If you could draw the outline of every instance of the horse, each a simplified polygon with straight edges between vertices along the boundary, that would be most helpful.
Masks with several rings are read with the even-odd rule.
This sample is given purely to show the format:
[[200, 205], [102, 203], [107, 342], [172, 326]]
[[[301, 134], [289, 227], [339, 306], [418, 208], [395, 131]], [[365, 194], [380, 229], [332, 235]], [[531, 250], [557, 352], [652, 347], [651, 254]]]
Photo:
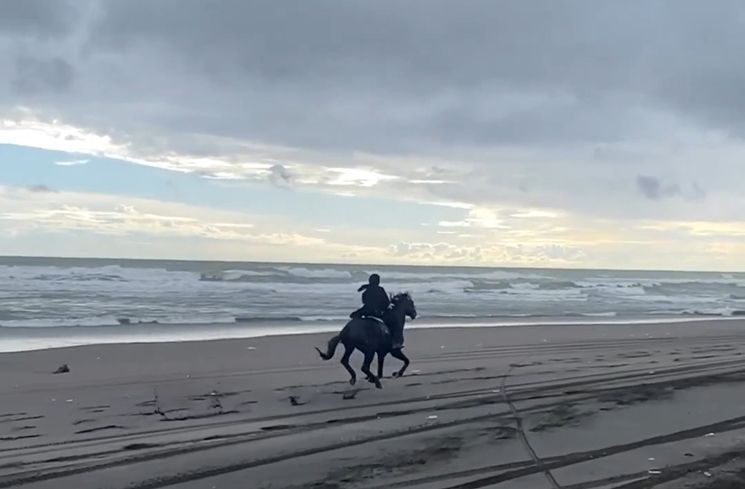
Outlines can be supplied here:
[[[394, 357], [405, 363], [400, 370], [392, 375], [396, 377], [402, 377], [410, 362], [400, 349], [392, 350], [392, 336], [387, 326], [376, 319], [366, 318], [356, 318], [349, 321], [338, 335], [329, 340], [326, 353], [316, 348], [323, 360], [330, 360], [334, 355], [337, 347], [340, 342], [344, 345], [345, 350], [341, 363], [349, 373], [351, 377], [349, 382], [353, 386], [356, 382], [356, 374], [349, 363], [349, 358], [356, 348], [364, 354], [364, 360], [361, 369], [367, 380], [378, 388], [382, 388], [380, 380], [383, 376], [384, 357], [389, 353]], [[407, 315], [413, 320], [417, 315], [415, 304], [409, 293], [398, 293], [391, 298], [391, 307], [386, 311], [385, 320], [392, 328], [404, 328]], [[370, 366], [376, 353], [378, 358], [378, 374], [376, 377], [370, 370]]]

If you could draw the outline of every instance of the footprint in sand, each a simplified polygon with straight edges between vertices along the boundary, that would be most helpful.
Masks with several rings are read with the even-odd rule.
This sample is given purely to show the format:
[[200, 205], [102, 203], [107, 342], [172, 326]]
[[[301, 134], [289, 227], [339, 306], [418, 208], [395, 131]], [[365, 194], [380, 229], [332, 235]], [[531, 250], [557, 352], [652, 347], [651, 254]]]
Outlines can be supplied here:
[[15, 441], [26, 439], [37, 438], [41, 436], [37, 434], [32, 434], [34, 435], [25, 435], [6, 437], [0, 437], [0, 441], [6, 442]]
[[104, 412], [110, 408], [112, 406], [108, 405], [98, 405], [94, 406], [84, 406], [79, 408], [79, 410], [91, 413], [100, 413]]
[[98, 427], [76, 431], [75, 434], [88, 434], [101, 431], [114, 430], [123, 430], [127, 429], [123, 426], [117, 425], [108, 425], [104, 426]]
[[35, 420], [44, 418], [45, 417], [41, 415], [33, 416], [29, 416], [24, 414], [24, 416], [20, 417], [13, 417], [0, 419], [0, 423], [11, 423], [25, 421]]
[[20, 412], [18, 413], [8, 413], [0, 414], [0, 419], [4, 418], [21, 416], [25, 416], [29, 413], [24, 412]]
[[123, 450], [131, 451], [136, 450], [141, 450], [160, 447], [159, 446], [161, 445], [149, 443], [132, 443], [134, 444], [127, 445], [123, 447]]

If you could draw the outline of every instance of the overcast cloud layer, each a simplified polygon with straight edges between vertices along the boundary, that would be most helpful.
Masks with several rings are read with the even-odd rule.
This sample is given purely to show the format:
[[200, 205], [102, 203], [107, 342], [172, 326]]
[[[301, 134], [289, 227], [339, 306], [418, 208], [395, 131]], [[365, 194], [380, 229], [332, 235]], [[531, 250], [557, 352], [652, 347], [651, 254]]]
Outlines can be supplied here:
[[[616, 265], [622, 240], [643, 243], [644, 267], [667, 254], [658, 250], [689, 240], [697, 255], [691, 266], [704, 267], [709, 254], [738, 254], [743, 246], [745, 99], [745, 4], [739, 1], [649, 0], [614, 2], [580, 1], [408, 0], [343, 1], [147, 0], [109, 1], [7, 0], [0, 3], [0, 108], [5, 127], [0, 141], [48, 147], [39, 137], [21, 140], [21, 130], [36, 130], [63, 141], [50, 125], [54, 121], [87, 136], [66, 136], [69, 143], [51, 146], [72, 152], [112, 154], [139, 164], [196, 172], [210, 179], [259, 181], [269, 186], [456, 206], [462, 209], [463, 220], [433, 223], [442, 232], [407, 243], [389, 243], [392, 255], [416, 257], [417, 248], [438, 246], [447, 253], [476, 253], [462, 230], [482, 236], [481, 246], [511, 246], [526, 241], [572, 265]], [[733, 258], [720, 266], [745, 267]], [[601, 242], [610, 246], [600, 258], [597, 249]], [[474, 262], [490, 262], [490, 258], [475, 254]]]

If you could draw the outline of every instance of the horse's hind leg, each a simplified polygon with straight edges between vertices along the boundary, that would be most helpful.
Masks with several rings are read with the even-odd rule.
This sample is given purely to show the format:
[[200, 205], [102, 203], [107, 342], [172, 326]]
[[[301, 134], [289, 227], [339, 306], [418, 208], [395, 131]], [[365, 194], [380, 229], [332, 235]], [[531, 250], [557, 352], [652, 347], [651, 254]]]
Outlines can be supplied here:
[[362, 372], [366, 374], [369, 381], [374, 384], [378, 388], [383, 388], [378, 378], [370, 371], [370, 367], [376, 353], [371, 351], [369, 352], [365, 352], [365, 356], [363, 364], [361, 368]]
[[350, 365], [349, 362], [350, 357], [354, 350], [354, 347], [349, 347], [345, 345], [345, 351], [343, 356], [341, 360], [341, 363], [344, 367], [349, 373], [351, 377], [349, 383], [353, 386], [356, 382], [356, 374]]
[[384, 361], [386, 354], [387, 353], [378, 352], [377, 357], [378, 355], [378, 378], [380, 379], [384, 378]]
[[399, 371], [394, 373], [394, 377], [402, 377], [404, 373], [408, 367], [410, 363], [409, 359], [406, 356], [400, 349], [396, 349], [398, 350], [391, 351], [391, 355], [396, 358], [404, 362], [404, 364]]

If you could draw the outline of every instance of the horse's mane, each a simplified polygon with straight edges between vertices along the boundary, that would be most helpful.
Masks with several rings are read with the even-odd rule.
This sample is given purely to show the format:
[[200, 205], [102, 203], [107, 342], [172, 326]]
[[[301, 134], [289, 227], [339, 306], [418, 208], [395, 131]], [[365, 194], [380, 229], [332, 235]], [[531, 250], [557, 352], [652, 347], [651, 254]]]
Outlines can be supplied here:
[[404, 292], [399, 292], [394, 295], [391, 296], [391, 302], [395, 304], [399, 302], [404, 299], [411, 299], [411, 297], [408, 291]]

